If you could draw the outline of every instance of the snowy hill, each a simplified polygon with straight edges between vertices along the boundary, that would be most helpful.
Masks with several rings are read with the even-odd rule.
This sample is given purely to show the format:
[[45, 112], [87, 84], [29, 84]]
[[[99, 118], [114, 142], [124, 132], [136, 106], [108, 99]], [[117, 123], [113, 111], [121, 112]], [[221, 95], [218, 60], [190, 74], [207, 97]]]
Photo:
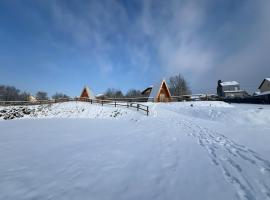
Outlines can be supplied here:
[[[270, 107], [259, 105], [245, 105], [229, 104], [222, 102], [187, 102], [163, 104], [146, 103], [150, 108], [150, 117], [131, 109], [107, 106], [92, 105], [88, 103], [61, 103], [50, 106], [33, 106], [29, 108], [31, 112], [13, 120], [0, 120], [0, 199], [132, 199], [158, 199], [162, 200], [171, 199], [270, 199]], [[7, 109], [18, 109], [18, 107], [11, 107]]]

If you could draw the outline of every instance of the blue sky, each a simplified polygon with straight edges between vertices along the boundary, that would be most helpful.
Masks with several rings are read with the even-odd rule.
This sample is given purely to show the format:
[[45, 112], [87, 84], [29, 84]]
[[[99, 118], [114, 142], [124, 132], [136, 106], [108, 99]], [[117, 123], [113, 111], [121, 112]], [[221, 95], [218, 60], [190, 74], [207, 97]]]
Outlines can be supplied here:
[[130, 88], [143, 89], [161, 79], [179, 73], [185, 77], [194, 93], [215, 92], [217, 79], [239, 81], [243, 88], [253, 92], [263, 79], [270, 76], [270, 58], [269, 54], [270, 46], [270, 1], [262, 0], [165, 0], [98, 0], [94, 1], [88, 0], [45, 1], [27, 0], [0, 0], [0, 84], [8, 84], [33, 93], [39, 90], [47, 91], [51, 95], [56, 92], [63, 92], [73, 96], [79, 95], [83, 86], [88, 84], [97, 93], [101, 93], [110, 87], [121, 89], [125, 92]]

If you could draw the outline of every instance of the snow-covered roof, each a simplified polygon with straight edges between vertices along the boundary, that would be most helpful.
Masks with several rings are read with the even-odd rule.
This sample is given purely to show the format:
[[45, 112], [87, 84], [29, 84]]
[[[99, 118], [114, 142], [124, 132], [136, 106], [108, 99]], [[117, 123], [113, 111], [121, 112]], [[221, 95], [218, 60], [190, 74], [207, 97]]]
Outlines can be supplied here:
[[234, 90], [230, 91], [224, 91], [224, 93], [233, 93], [246, 92], [243, 90]]
[[266, 91], [264, 92], [258, 93], [260, 92], [255, 93], [255, 96], [259, 96], [268, 95], [270, 94], [270, 91]]
[[227, 82], [223, 82], [222, 81], [221, 86], [233, 86], [238, 85], [240, 84], [236, 81], [225, 81]]
[[105, 96], [104, 94], [97, 94], [96, 97], [100, 97]]
[[206, 94], [192, 94], [192, 96], [197, 96], [201, 97], [202, 96], [206, 96]]
[[157, 95], [159, 91], [161, 86], [161, 82], [158, 83], [154, 84], [156, 85], [153, 85], [151, 92], [149, 96], [149, 98], [155, 98]]
[[264, 78], [268, 81], [270, 81], [270, 78]]

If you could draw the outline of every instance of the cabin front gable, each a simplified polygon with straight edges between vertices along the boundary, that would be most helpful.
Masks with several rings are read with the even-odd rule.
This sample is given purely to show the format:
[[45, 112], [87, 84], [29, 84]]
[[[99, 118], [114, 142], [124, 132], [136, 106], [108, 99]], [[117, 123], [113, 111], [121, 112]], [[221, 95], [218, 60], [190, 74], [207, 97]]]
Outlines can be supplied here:
[[84, 87], [81, 93], [80, 98], [83, 99], [87, 98], [90, 99], [95, 99], [95, 96], [91, 89], [87, 87]]
[[157, 102], [169, 102], [171, 101], [171, 97], [168, 87], [167, 87], [165, 82], [163, 81], [159, 91], [156, 98], [157, 100]]
[[264, 80], [260, 86], [259, 89], [261, 93], [264, 92], [270, 91], [270, 81], [268, 79], [264, 79]]
[[81, 96], [79, 97], [84, 98], [89, 98], [88, 92], [87, 91], [85, 87], [84, 90], [82, 92]]

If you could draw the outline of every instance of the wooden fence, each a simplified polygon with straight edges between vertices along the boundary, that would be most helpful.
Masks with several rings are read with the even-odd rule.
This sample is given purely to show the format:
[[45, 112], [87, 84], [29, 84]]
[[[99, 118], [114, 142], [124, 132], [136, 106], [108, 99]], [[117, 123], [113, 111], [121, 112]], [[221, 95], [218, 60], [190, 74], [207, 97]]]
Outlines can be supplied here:
[[103, 105], [113, 105], [115, 107], [120, 106], [130, 108], [136, 108], [137, 111], [142, 111], [146, 112], [147, 117], [149, 114], [149, 106], [147, 106], [142, 104], [130, 102], [123, 101], [109, 100], [92, 99], [84, 98], [75, 98], [75, 101], [79, 101], [90, 102], [91, 104], [96, 103]]
[[131, 102], [120, 101], [110, 100], [101, 100], [97, 99], [81, 98], [62, 98], [64, 99], [46, 100], [38, 100], [33, 102], [27, 101], [0, 101], [0, 106], [23, 106], [36, 105], [51, 104], [63, 102], [79, 102], [77, 101], [83, 102], [87, 102], [91, 104], [101, 104], [102, 106], [107, 105], [111, 105], [115, 107], [117, 107], [122, 106], [120, 107], [134, 108], [138, 111], [142, 111], [146, 113], [147, 117], [149, 114], [149, 106], [147, 106], [142, 104]]

